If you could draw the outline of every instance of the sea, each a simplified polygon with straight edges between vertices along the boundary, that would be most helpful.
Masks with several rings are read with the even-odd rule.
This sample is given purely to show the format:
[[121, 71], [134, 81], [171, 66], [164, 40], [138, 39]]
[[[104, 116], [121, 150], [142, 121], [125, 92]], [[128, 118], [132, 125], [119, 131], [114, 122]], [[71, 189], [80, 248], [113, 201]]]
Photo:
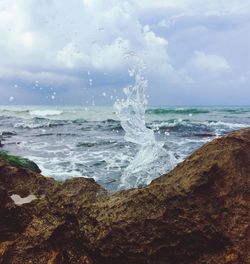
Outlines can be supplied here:
[[[112, 192], [122, 189], [144, 186], [160, 175], [170, 170], [194, 151], [206, 143], [216, 138], [224, 135], [232, 131], [250, 126], [250, 107], [150, 107], [139, 109], [139, 119], [133, 108], [125, 117], [118, 106], [103, 107], [93, 106], [89, 107], [79, 106], [0, 106], [0, 138], [3, 145], [1, 149], [14, 155], [18, 155], [32, 160], [40, 167], [43, 175], [62, 181], [74, 177], [86, 177], [93, 178], [101, 185]], [[129, 118], [131, 114], [136, 118]]]

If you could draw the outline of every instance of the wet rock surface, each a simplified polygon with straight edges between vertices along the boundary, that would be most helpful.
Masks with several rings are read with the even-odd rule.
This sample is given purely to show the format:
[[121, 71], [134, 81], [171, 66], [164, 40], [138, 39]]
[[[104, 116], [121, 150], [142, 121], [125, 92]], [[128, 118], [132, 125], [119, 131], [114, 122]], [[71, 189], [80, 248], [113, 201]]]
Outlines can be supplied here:
[[[0, 263], [46, 263], [50, 264], [73, 263], [107, 263], [124, 264], [132, 263], [136, 264], [145, 263], [196, 263], [250, 263], [250, 129], [244, 129], [232, 133], [226, 136], [212, 141], [196, 151], [188, 158], [169, 173], [160, 177], [144, 188], [128, 190], [109, 194], [92, 179], [78, 178], [68, 180], [61, 184], [50, 178], [45, 177], [28, 169], [15, 167], [0, 158]], [[18, 204], [12, 199], [13, 195], [18, 195], [27, 202]], [[35, 199], [27, 200], [32, 194]]]
[[37, 164], [32, 161], [31, 161], [28, 159], [17, 156], [15, 156], [7, 154], [8, 153], [4, 151], [0, 151], [0, 159], [3, 160], [9, 165], [16, 167], [20, 167], [26, 169], [28, 169], [32, 171], [37, 173], [41, 173], [41, 171]]

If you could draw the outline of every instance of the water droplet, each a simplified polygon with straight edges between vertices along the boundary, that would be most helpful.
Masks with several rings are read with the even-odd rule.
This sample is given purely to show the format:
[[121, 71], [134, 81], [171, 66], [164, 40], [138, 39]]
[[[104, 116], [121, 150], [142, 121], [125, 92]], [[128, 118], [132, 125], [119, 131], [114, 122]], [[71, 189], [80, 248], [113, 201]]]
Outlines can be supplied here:
[[10, 96], [9, 98], [9, 102], [11, 102], [15, 99], [14, 96]]

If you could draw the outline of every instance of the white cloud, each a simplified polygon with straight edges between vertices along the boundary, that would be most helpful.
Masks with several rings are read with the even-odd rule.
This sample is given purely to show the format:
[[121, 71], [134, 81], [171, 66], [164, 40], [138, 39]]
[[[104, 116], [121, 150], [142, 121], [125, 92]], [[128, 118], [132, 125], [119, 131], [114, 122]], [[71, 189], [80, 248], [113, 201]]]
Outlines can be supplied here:
[[[204, 16], [213, 15], [230, 18], [234, 15], [250, 14], [250, 0], [206, 0], [202, 1], [194, 0], [126, 0], [122, 1], [112, 0], [79, 0], [71, 1], [63, 0], [59, 1], [29, 0], [1, 0], [0, 5], [0, 69], [0, 74], [2, 78], [23, 80], [29, 82], [37, 80], [46, 82], [55, 79], [59, 85], [64, 82], [76, 84], [85, 78], [79, 74], [89, 71], [101, 83], [104, 71], [108, 73], [111, 82], [127, 75], [128, 61], [124, 59], [125, 54], [134, 53], [145, 61], [147, 72], [147, 77], [151, 80], [150, 85], [151, 89], [166, 90], [170, 87], [192, 85], [197, 80], [201, 81], [210, 78], [211, 84], [217, 78], [235, 70], [235, 67], [229, 53], [223, 50], [219, 50], [216, 41], [222, 46], [229, 42], [231, 36], [223, 40], [223, 33], [230, 28], [230, 23], [226, 25], [228, 29], [220, 28], [219, 36], [214, 33], [212, 28], [218, 25], [212, 21], [206, 21], [212, 25], [208, 28], [200, 22]], [[238, 72], [234, 77], [239, 81], [241, 75], [242, 82], [247, 83], [250, 79]], [[239, 48], [235, 43], [232, 53], [237, 55]], [[191, 27], [186, 21], [192, 16]], [[179, 23], [180, 18], [185, 18], [183, 24]], [[209, 35], [214, 41], [206, 41]], [[176, 32], [170, 32], [173, 26]], [[239, 33], [237, 40], [243, 37]], [[117, 81], [117, 89], [121, 84]], [[237, 71], [243, 70], [239, 66]], [[244, 69], [245, 73], [250, 69]], [[207, 77], [202, 79], [202, 75]]]
[[166, 20], [167, 19], [163, 19], [158, 22], [157, 26], [164, 28], [170, 28], [170, 27], [175, 25], [176, 21], [176, 18], [173, 18]]
[[93, 7], [94, 3], [94, 0], [83, 0], [83, 4], [87, 7]]
[[153, 0], [155, 1], [149, 0], [134, 0], [138, 7], [150, 9], [155, 8], [175, 9], [180, 11], [184, 14], [195, 15], [193, 14], [206, 15], [216, 15], [239, 14], [250, 14], [250, 0], [219, 0], [221, 1], [215, 0], [203, 0], [202, 2], [198, 0]]
[[21, 41], [24, 46], [24, 47], [31, 48], [33, 47], [34, 43], [34, 38], [32, 33], [30, 32], [25, 32], [21, 37]]
[[147, 24], [143, 29], [144, 34], [144, 38], [148, 46], [150, 46], [154, 48], [159, 46], [165, 48], [167, 46], [168, 42], [165, 38], [160, 37], [156, 36], [156, 34], [152, 31], [151, 31], [149, 26]]
[[[166, 51], [167, 41], [162, 37], [157, 36], [150, 28], [142, 25], [136, 12], [130, 1], [118, 2], [113, 0], [109, 0], [104, 3], [100, 1], [90, 0], [80, 0], [70, 3], [64, 0], [60, 5], [56, 2], [50, 2], [45, 5], [43, 1], [39, 1], [41, 5], [37, 8], [38, 4], [28, 0], [19, 0], [15, 1], [5, 0], [0, 13], [0, 19], [3, 23], [0, 26], [0, 33], [5, 41], [0, 44], [1, 48], [0, 53], [2, 61], [9, 65], [15, 65], [19, 64], [28, 66], [45, 67], [54, 67], [74, 69], [81, 69], [89, 68], [93, 70], [110, 70], [116, 71], [125, 67], [127, 63], [124, 59], [124, 53], [132, 50], [146, 59], [150, 57], [150, 64], [159, 64], [158, 59], [165, 65], [168, 60], [168, 56]], [[5, 29], [9, 27], [9, 31]], [[48, 13], [45, 12], [49, 9]]]
[[66, 83], [77, 83], [78, 79], [77, 77], [71, 75], [66, 73], [62, 74], [56, 72], [46, 71], [31, 71], [23, 69], [11, 67], [0, 67], [0, 78], [3, 80], [10, 80], [10, 81], [16, 89], [20, 85], [16, 84], [15, 80], [17, 80], [28, 84], [29, 88], [37, 82], [42, 83], [40, 84], [52, 83], [56, 85], [62, 85]]
[[192, 66], [199, 70], [211, 72], [216, 73], [226, 72], [230, 71], [231, 68], [229, 64], [226, 59], [220, 56], [213, 54], [207, 54], [204, 52], [200, 51], [196, 51], [195, 50], [194, 55], [191, 61]]
[[64, 66], [69, 68], [73, 68], [82, 64], [88, 62], [88, 56], [86, 56], [82, 53], [80, 51], [77, 46], [77, 44], [73, 42], [68, 42], [63, 48], [57, 52], [57, 56], [56, 59], [59, 63], [61, 62]]
[[92, 66], [97, 69], [102, 70], [111, 70], [118, 69], [124, 66], [125, 62], [126, 63], [124, 59], [126, 51], [130, 50], [130, 44], [129, 40], [126, 40], [121, 38], [117, 38], [109, 45], [105, 45], [101, 46], [97, 44], [93, 46], [92, 52], [90, 60]]

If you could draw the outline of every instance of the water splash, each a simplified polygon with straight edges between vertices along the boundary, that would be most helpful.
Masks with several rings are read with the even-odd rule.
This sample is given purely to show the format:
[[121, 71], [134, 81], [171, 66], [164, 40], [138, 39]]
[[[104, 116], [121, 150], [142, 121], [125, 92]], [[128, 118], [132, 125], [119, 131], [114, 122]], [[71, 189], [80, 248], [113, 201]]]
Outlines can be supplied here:
[[174, 156], [163, 148], [164, 143], [156, 141], [154, 131], [146, 127], [145, 115], [147, 103], [147, 101], [145, 93], [148, 83], [143, 74], [144, 66], [140, 59], [134, 57], [134, 62], [133, 66], [129, 71], [129, 75], [135, 79], [135, 83], [123, 89], [126, 96], [126, 99], [116, 101], [114, 105], [118, 117], [125, 132], [125, 140], [139, 146], [139, 150], [133, 160], [125, 170], [121, 178], [120, 189], [137, 187], [149, 184], [154, 178], [167, 171], [171, 166]]

